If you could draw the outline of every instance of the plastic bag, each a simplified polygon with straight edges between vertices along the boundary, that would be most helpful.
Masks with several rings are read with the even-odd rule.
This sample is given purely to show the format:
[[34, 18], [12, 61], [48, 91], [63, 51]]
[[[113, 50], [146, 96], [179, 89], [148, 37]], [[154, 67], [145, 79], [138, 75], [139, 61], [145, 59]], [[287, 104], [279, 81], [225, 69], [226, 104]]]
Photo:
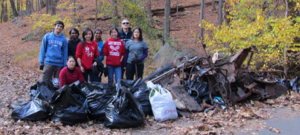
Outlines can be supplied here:
[[293, 90], [299, 93], [298, 84], [299, 79], [300, 81], [300, 77], [296, 77], [296, 78], [290, 81], [290, 83], [292, 90]]
[[106, 115], [104, 123], [105, 127], [114, 128], [119, 128], [136, 127], [141, 125], [144, 123], [145, 117], [141, 106], [138, 101], [134, 98], [130, 91], [127, 90], [127, 88], [123, 87], [119, 89], [118, 89], [116, 95], [108, 101], [108, 104], [105, 111], [105, 115]]
[[42, 99], [36, 98], [41, 94], [39, 93], [38, 93], [35, 98], [31, 101], [17, 108], [12, 112], [11, 117], [15, 120], [29, 120], [33, 121], [46, 120], [49, 116], [49, 109], [46, 102], [41, 100]]
[[89, 115], [88, 113], [89, 118], [93, 120], [97, 120], [101, 121], [105, 119], [105, 109], [108, 102], [116, 93], [116, 92], [115, 88], [107, 84], [102, 83], [98, 82], [93, 82], [91, 85], [87, 86], [93, 89], [94, 90], [87, 95], [87, 96]]
[[83, 94], [79, 88], [73, 85], [74, 86], [69, 87], [67, 84], [60, 89], [56, 91], [51, 99], [51, 105], [53, 109], [51, 120], [55, 122], [61, 122], [65, 125], [72, 125], [83, 122], [87, 121], [87, 117], [88, 109], [87, 101], [85, 97], [84, 92]]
[[33, 98], [35, 98], [38, 93], [40, 93], [38, 98], [45, 101], [50, 102], [50, 100], [52, 96], [55, 91], [55, 89], [53, 85], [52, 81], [46, 80], [44, 80], [46, 81], [38, 82], [32, 86], [30, 88], [29, 94], [33, 100]]
[[173, 119], [177, 119], [178, 117], [178, 116], [175, 104], [172, 98], [172, 97], [171, 93], [167, 90], [163, 88], [159, 85], [154, 85], [151, 81], [147, 81], [147, 86], [151, 89], [149, 97], [155, 119], [156, 120], [161, 122], [166, 120]]
[[[208, 83], [205, 81], [201, 79], [203, 78], [198, 77], [195, 81], [192, 81], [191, 80], [190, 85], [188, 85], [190, 80], [183, 81], [185, 82], [185, 87], [190, 96], [197, 101], [198, 104], [202, 104], [204, 100], [207, 103], [211, 102], [210, 101], [208, 97], [209, 97], [209, 92]], [[197, 90], [199, 95], [197, 99], [196, 100], [197, 94], [197, 93], [189, 88], [192, 88], [196, 90]]]
[[141, 78], [135, 81], [130, 80], [126, 80], [120, 79], [117, 84], [117, 89], [121, 88], [122, 86], [128, 88], [133, 95], [137, 100], [142, 107], [143, 111], [145, 115], [150, 115], [154, 114], [152, 112], [151, 105], [149, 99], [149, 89], [146, 84], [147, 83], [143, 82]]

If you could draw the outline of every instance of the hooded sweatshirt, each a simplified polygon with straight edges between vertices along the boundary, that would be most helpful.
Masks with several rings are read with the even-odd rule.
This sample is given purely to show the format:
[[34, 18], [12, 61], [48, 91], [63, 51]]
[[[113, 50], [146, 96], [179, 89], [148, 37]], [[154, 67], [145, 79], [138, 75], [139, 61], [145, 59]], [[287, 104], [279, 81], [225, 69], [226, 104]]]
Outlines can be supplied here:
[[85, 43], [84, 47], [82, 47], [82, 42], [81, 42], [77, 45], [76, 54], [76, 59], [81, 58], [81, 63], [84, 69], [91, 70], [92, 68], [93, 60], [95, 57], [99, 57], [100, 55], [98, 51], [98, 47], [96, 42], [93, 39], [90, 43], [86, 42]]
[[42, 41], [39, 58], [40, 65], [44, 65], [44, 63], [61, 67], [65, 67], [66, 65], [68, 54], [68, 48], [67, 41], [63, 34], [61, 32], [59, 36], [55, 35], [54, 32], [52, 32], [45, 35]]
[[122, 65], [120, 60], [123, 55], [124, 58], [125, 51], [125, 47], [123, 41], [121, 41], [118, 37], [117, 39], [113, 39], [111, 36], [105, 43], [103, 47], [103, 52], [104, 56], [107, 56], [106, 63], [107, 65], [114, 66], [120, 66]]

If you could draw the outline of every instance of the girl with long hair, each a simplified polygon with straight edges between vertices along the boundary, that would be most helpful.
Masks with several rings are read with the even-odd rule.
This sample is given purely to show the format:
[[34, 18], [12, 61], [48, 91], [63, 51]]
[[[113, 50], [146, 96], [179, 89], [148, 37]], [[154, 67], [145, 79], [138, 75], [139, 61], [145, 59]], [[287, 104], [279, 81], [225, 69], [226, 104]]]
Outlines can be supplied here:
[[94, 58], [99, 57], [100, 55], [98, 51], [98, 47], [96, 42], [92, 39], [94, 39], [93, 31], [90, 28], [86, 28], [83, 33], [82, 35], [83, 41], [78, 44], [76, 51], [76, 55], [77, 61], [81, 71], [83, 74], [86, 81], [88, 82], [88, 76], [90, 76], [90, 80], [91, 82], [98, 81], [97, 77], [92, 71], [92, 65], [93, 65], [97, 66], [97, 62], [95, 62], [93, 63]]

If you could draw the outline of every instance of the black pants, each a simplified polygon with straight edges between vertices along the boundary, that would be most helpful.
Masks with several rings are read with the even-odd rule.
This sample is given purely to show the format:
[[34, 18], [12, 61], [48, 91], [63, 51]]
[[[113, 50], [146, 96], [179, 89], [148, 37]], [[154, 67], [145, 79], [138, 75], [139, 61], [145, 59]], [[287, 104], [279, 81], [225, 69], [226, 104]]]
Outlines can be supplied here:
[[[133, 80], [135, 73], [136, 73], [135, 68], [135, 64], [133, 64], [127, 63], [126, 70], [126, 79], [129, 80]], [[145, 64], [137, 64], [137, 65], [138, 78], [135, 79], [141, 78], [143, 77], [144, 65]]]
[[[92, 72], [92, 70], [88, 70], [86, 68], [83, 74], [84, 77], [86, 82], [90, 82], [88, 81], [93, 82], [101, 82], [101, 76], [99, 77]], [[88, 80], [88, 76], [90, 76], [90, 80]]]

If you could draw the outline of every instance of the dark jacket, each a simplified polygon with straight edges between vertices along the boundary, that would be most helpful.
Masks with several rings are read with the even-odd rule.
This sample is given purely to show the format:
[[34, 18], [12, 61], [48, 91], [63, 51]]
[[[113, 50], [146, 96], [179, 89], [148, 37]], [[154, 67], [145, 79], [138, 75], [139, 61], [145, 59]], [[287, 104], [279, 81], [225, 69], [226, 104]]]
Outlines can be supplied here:
[[81, 41], [78, 37], [78, 40], [76, 41], [74, 41], [71, 39], [68, 40], [68, 56], [73, 56], [75, 59], [76, 63], [76, 67], [80, 66], [78, 65], [76, 57], [75, 58], [76, 50], [77, 46], [79, 42], [81, 42]]
[[123, 27], [119, 32], [119, 33], [118, 37], [124, 42], [124, 46], [125, 45], [127, 41], [131, 39], [133, 32], [132, 32], [130, 27], [127, 34], [123, 31]]

